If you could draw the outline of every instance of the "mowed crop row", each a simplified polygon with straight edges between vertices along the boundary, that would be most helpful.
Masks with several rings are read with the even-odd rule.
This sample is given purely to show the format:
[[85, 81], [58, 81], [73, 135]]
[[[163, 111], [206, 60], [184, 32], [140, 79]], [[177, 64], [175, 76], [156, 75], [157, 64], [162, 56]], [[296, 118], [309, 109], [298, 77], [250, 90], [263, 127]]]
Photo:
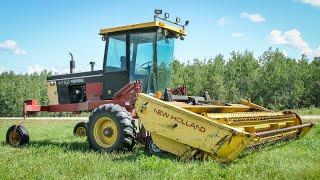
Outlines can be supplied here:
[[29, 131], [31, 140], [29, 145], [23, 148], [13, 148], [5, 144], [5, 135], [7, 128], [15, 122], [14, 120], [0, 120], [0, 175], [1, 179], [8, 179], [25, 178], [29, 179], [52, 178], [69, 178], [73, 179], [84, 178], [90, 179], [107, 178], [122, 178], [139, 179], [143, 178], [154, 179], [164, 178], [171, 179], [212, 179], [221, 178], [234, 179], [255, 178], [272, 179], [276, 178], [285, 179], [296, 178], [320, 179], [320, 126], [318, 125], [308, 134], [299, 140], [279, 143], [253, 151], [243, 153], [239, 158], [230, 164], [220, 164], [213, 161], [184, 161], [174, 156], [167, 154], [156, 156], [147, 156], [142, 145], [136, 145], [132, 152], [122, 153], [111, 153], [109, 154], [92, 152], [85, 138], [79, 138], [74, 136], [72, 132], [76, 120], [29, 120], [24, 123]]

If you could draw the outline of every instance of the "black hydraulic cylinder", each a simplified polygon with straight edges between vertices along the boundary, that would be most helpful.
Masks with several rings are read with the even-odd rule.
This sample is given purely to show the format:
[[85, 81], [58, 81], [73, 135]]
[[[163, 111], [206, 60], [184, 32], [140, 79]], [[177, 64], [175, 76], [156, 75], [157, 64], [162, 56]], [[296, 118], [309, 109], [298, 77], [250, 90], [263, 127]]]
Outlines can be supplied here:
[[165, 89], [164, 96], [164, 101], [170, 101], [168, 102], [173, 101], [172, 95], [169, 89]]

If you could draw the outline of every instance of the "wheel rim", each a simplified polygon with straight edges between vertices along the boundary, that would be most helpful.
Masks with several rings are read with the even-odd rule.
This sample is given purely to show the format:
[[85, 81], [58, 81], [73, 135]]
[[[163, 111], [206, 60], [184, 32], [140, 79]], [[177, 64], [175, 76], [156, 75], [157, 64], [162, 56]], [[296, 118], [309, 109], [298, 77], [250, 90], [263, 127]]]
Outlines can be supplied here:
[[86, 136], [86, 128], [84, 127], [78, 127], [76, 130], [76, 135], [81, 136]]
[[97, 143], [98, 144], [102, 147], [106, 148], [110, 147], [116, 142], [118, 134], [117, 126], [116, 125], [112, 119], [105, 117], [101, 117], [103, 118], [98, 119], [94, 126], [94, 137]]
[[10, 144], [14, 146], [18, 146], [20, 142], [20, 138], [19, 134], [15, 131], [13, 131], [10, 133], [9, 140]]

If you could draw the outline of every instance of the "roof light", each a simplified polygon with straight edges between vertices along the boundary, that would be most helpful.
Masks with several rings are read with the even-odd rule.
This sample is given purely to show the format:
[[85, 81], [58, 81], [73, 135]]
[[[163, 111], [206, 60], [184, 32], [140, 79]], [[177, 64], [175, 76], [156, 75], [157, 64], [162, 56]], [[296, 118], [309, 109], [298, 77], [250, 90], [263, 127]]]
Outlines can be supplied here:
[[169, 17], [169, 13], [165, 13], [164, 15], [165, 19], [168, 19]]
[[178, 17], [176, 17], [176, 23], [179, 23], [180, 22], [180, 18]]
[[162, 14], [162, 10], [160, 9], [155, 9], [154, 12], [155, 15], [158, 15]]

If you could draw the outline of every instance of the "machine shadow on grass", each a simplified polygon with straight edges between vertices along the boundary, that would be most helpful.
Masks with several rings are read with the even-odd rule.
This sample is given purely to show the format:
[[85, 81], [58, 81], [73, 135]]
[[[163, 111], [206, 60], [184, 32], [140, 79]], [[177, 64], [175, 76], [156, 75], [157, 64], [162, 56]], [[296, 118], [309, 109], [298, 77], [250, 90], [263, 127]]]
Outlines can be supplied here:
[[[129, 161], [129, 162], [138, 160], [142, 157], [148, 156], [149, 157], [155, 156], [160, 158], [164, 160], [169, 160], [185, 164], [197, 162], [203, 162], [199, 159], [191, 159], [193, 160], [181, 159], [181, 158], [166, 152], [162, 152], [159, 154], [151, 155], [147, 153], [143, 145], [136, 145], [132, 151], [122, 152], [111, 152], [113, 153], [97, 152], [90, 148], [88, 143], [84, 141], [85, 142], [79, 142], [75, 141], [71, 142], [60, 142], [54, 141], [47, 139], [42, 140], [33, 140], [29, 144], [20, 148], [40, 148], [53, 147], [58, 148], [66, 152], [74, 152], [91, 153], [95, 153], [103, 155], [109, 155], [113, 161]], [[239, 159], [245, 158], [248, 155], [267, 148], [268, 147], [260, 147], [255, 150], [248, 150], [242, 153], [239, 157]], [[226, 168], [233, 163], [229, 163], [225, 164], [218, 163], [222, 168]], [[8, 145], [4, 142], [1, 142], [1, 145], [5, 146]], [[283, 145], [286, 143], [282, 143]]]
[[58, 147], [66, 151], [70, 151], [85, 152], [90, 152], [91, 150], [87, 142], [78, 142], [74, 141], [72, 142], [57, 142], [50, 140], [47, 139], [43, 140], [35, 140], [30, 142], [26, 147], [36, 147], [34, 148], [46, 147], [51, 146]]
[[[75, 142], [77, 141], [69, 142], [57, 142], [50, 140], [46, 139], [44, 140], [36, 140], [32, 141], [27, 145], [23, 148], [31, 148], [52, 147], [56, 147], [66, 152], [78, 152], [89, 153], [89, 152], [103, 155], [107, 155], [107, 154], [111, 155], [112, 160], [117, 161], [134, 161], [139, 159], [140, 157], [145, 156], [151, 156], [146, 151], [144, 146], [142, 145], [136, 145], [132, 151], [126, 152], [114, 152], [110, 153], [98, 152], [95, 151], [90, 148], [88, 143], [86, 142]], [[168, 153], [163, 153], [156, 155], [152, 155], [158, 157], [162, 159], [167, 159], [175, 161], [188, 162], [186, 161], [180, 160], [180, 158], [175, 156]], [[2, 145], [5, 145], [4, 141]], [[121, 156], [116, 156], [119, 155]]]
[[[113, 161], [134, 161], [144, 156], [156, 156], [162, 159], [167, 159], [175, 161], [187, 162], [189, 161], [182, 160], [181, 161], [179, 157], [164, 152], [160, 154], [155, 155], [151, 155], [147, 153], [144, 146], [140, 144], [136, 145], [132, 151], [124, 152], [113, 152], [111, 153], [97, 152], [91, 149], [89, 145], [86, 141], [79, 142], [75, 141], [69, 142], [64, 142], [55, 141], [48, 139], [46, 139], [42, 140], [35, 140], [31, 141], [26, 145], [19, 148], [27, 148], [25, 149], [34, 148], [46, 148], [51, 147], [58, 148], [64, 151], [65, 152], [70, 152], [95, 153], [99, 154], [104, 155], [110, 154]], [[2, 146], [7, 146], [13, 148], [15, 148], [10, 146], [4, 141], [3, 140], [0, 144]]]
[[187, 162], [180, 159], [180, 158], [171, 154], [163, 152], [163, 153], [152, 155], [148, 154], [143, 146], [141, 145], [142, 146], [135, 147], [133, 151], [131, 152], [126, 152], [122, 153], [121, 152], [122, 156], [113, 157], [113, 160], [118, 161], [134, 161], [138, 160], [142, 157], [149, 156], [147, 157], [151, 157], [153, 156], [158, 157], [164, 160], [170, 160], [172, 161]]

